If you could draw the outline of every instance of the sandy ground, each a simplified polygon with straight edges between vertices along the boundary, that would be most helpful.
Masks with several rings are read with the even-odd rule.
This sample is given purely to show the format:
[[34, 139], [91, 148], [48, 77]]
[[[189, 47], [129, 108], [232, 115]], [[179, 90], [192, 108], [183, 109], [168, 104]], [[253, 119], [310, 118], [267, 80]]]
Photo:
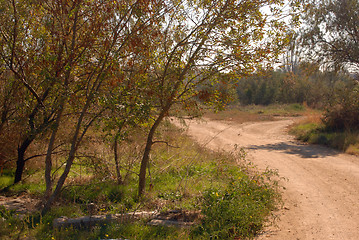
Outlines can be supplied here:
[[324, 147], [299, 143], [286, 133], [286, 127], [293, 123], [293, 118], [276, 121], [238, 124], [216, 121], [188, 121], [188, 134], [201, 143], [214, 150], [220, 150], [233, 151], [235, 144], [246, 149], [249, 157], [259, 168], [263, 170], [267, 167], [278, 170], [280, 175], [289, 181], [282, 181], [284, 206], [279, 212], [280, 219], [275, 226], [269, 227], [258, 239], [294, 240], [301, 239], [326, 239], [355, 240], [359, 239], [359, 158], [332, 150]]

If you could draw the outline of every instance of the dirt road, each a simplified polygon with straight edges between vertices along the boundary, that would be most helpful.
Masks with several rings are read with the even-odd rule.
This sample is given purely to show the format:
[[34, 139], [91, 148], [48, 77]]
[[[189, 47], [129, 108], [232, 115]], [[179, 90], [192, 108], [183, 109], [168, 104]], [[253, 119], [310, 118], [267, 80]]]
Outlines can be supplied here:
[[270, 227], [257, 239], [274, 239], [278, 240], [305, 239], [320, 239], [355, 240], [359, 239], [359, 158], [332, 150], [324, 147], [299, 143], [286, 133], [286, 127], [293, 123], [292, 119], [278, 121], [238, 124], [215, 121], [188, 121], [188, 134], [201, 143], [208, 143], [206, 146], [214, 150], [221, 149], [232, 151], [235, 144], [246, 149], [251, 160], [261, 169], [268, 167], [272, 169], [278, 169], [280, 175], [289, 180], [282, 183], [283, 187], [284, 208], [280, 211], [280, 220], [277, 227]]

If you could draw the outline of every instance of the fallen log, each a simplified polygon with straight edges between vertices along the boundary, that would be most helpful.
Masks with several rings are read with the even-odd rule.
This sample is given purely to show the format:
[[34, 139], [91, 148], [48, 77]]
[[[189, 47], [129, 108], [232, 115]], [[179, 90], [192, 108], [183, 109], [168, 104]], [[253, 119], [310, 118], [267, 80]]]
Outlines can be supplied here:
[[147, 219], [149, 220], [147, 224], [153, 226], [163, 226], [186, 227], [190, 227], [201, 219], [200, 211], [191, 211], [175, 210], [171, 210], [171, 211], [160, 213], [153, 211], [132, 212], [128, 213], [119, 214], [97, 215], [93, 215], [75, 218], [69, 218], [65, 216], [53, 220], [53, 228], [65, 228], [71, 226], [75, 228], [87, 228], [96, 225], [104, 224], [114, 222], [121, 223], [125, 223], [142, 219]]
[[135, 212], [120, 214], [97, 215], [86, 216], [75, 218], [69, 218], [65, 216], [58, 218], [54, 219], [53, 224], [53, 228], [65, 228], [71, 226], [75, 228], [87, 228], [96, 225], [114, 222], [124, 223], [141, 219], [151, 218], [157, 213], [153, 211], [149, 212], [144, 211], [142, 212]]

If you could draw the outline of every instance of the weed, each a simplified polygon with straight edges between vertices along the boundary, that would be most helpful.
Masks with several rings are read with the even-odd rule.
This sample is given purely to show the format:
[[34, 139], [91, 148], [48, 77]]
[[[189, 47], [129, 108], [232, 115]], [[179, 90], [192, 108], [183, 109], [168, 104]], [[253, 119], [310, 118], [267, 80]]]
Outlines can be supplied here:
[[24, 225], [14, 210], [8, 210], [4, 208], [6, 207], [0, 206], [0, 239], [12, 239], [12, 236], [14, 236], [19, 233], [20, 229], [22, 229]]

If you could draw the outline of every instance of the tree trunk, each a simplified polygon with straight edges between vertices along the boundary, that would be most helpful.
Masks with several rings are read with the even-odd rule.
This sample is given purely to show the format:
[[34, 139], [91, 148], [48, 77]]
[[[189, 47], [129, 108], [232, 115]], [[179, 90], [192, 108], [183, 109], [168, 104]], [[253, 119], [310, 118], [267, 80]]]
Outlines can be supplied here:
[[21, 181], [25, 165], [25, 153], [27, 149], [34, 139], [30, 138], [26, 138], [18, 148], [18, 153], [16, 165], [16, 169], [15, 173], [14, 184], [15, 184]]
[[119, 163], [118, 156], [118, 137], [117, 134], [114, 140], [114, 157], [116, 170], [117, 178], [117, 182], [119, 185], [122, 184], [122, 180], [121, 176]]
[[52, 191], [52, 182], [51, 178], [52, 162], [52, 154], [54, 143], [55, 142], [57, 129], [54, 129], [51, 135], [50, 141], [48, 147], [46, 156], [45, 161], [45, 181], [46, 185], [45, 198], [46, 199], [49, 197]]
[[152, 126], [148, 134], [145, 148], [142, 160], [141, 161], [140, 171], [139, 176], [138, 195], [139, 199], [143, 194], [145, 192], [146, 176], [146, 171], [149, 160], [149, 156], [152, 148], [154, 135], [158, 127], [164, 118], [167, 113], [170, 106], [166, 106], [162, 111]]
[[52, 181], [51, 177], [52, 163], [52, 154], [54, 147], [57, 133], [60, 123], [64, 107], [63, 102], [61, 106], [62, 107], [60, 107], [52, 133], [50, 139], [45, 160], [45, 178], [46, 188], [45, 195], [45, 199], [47, 199], [50, 197], [52, 190]]
[[75, 152], [71, 153], [70, 154], [67, 161], [66, 162], [66, 166], [64, 172], [61, 176], [58, 182], [54, 191], [50, 196], [45, 204], [45, 205], [42, 211], [42, 214], [45, 215], [51, 207], [54, 202], [60, 193], [61, 190], [69, 173], [70, 170], [75, 157]]
[[[82, 138], [82, 136], [80, 136], [80, 130], [86, 113], [91, 103], [92, 98], [88, 98], [86, 103], [82, 110], [81, 114], [78, 119], [76, 126], [75, 132], [72, 139], [71, 143], [71, 147], [66, 163], [64, 171], [60, 177], [57, 183], [56, 187], [54, 191], [50, 196], [44, 206], [42, 210], [42, 215], [45, 215], [50, 209], [52, 205], [60, 193], [63, 186], [72, 166], [78, 146], [78, 145]], [[85, 129], [83, 131], [86, 131], [86, 127]]]
[[116, 170], [117, 178], [117, 182], [119, 185], [123, 183], [120, 171], [120, 168], [118, 156], [118, 147], [119, 143], [118, 142], [119, 136], [121, 132], [124, 125], [125, 125], [126, 121], [124, 121], [126, 120], [122, 121], [118, 129], [114, 139], [114, 157]]
[[61, 190], [69, 173], [74, 160], [78, 141], [77, 143], [79, 133], [80, 125], [78, 125], [72, 142], [71, 145], [71, 149], [68, 158], [66, 162], [65, 169], [58, 181], [56, 187], [54, 191], [49, 197], [43, 208], [42, 213], [44, 216], [48, 211], [53, 203], [60, 193]]

